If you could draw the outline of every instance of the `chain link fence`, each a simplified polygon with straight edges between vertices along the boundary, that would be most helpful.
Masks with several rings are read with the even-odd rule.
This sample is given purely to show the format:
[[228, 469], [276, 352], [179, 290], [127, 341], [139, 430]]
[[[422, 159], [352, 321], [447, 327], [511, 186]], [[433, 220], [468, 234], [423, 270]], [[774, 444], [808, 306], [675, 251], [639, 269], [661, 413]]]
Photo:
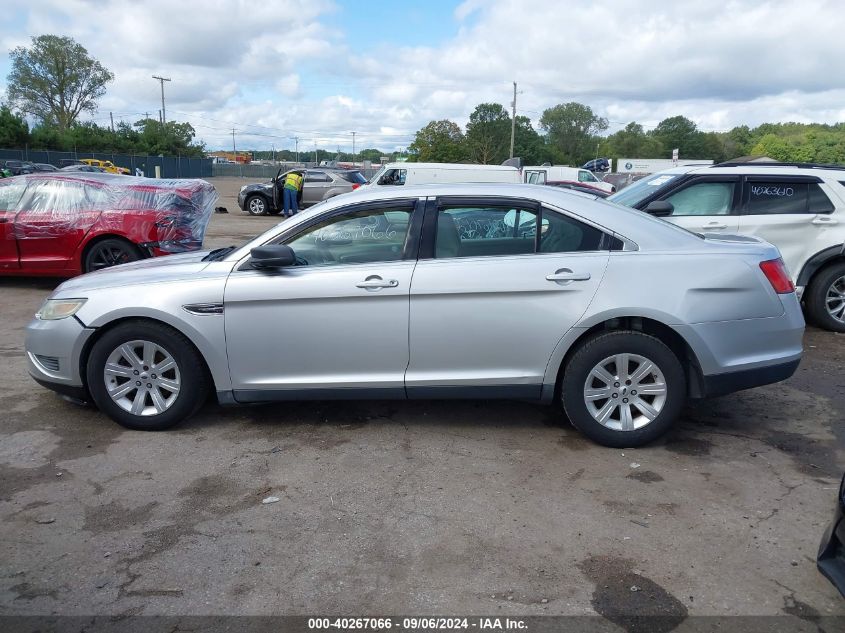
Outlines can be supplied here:
[[205, 178], [213, 176], [212, 169], [212, 160], [208, 158], [192, 158], [177, 156], [156, 156], [98, 152], [68, 152], [48, 150], [10, 149], [0, 149], [0, 160], [20, 160], [53, 165], [60, 168], [84, 158], [89, 158], [110, 161], [117, 166], [129, 169], [131, 175], [135, 175], [138, 168], [146, 177], [156, 177], [156, 166], [160, 167], [160, 177], [165, 178]]

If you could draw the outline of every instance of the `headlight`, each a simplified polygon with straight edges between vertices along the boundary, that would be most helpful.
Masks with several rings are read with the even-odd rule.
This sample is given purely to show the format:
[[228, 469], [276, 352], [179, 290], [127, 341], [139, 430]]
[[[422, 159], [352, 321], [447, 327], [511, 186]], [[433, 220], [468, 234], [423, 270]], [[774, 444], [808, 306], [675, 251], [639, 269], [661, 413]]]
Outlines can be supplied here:
[[66, 318], [72, 316], [83, 306], [87, 299], [82, 298], [78, 299], [47, 299], [36, 314], [36, 318], [43, 320], [57, 320]]

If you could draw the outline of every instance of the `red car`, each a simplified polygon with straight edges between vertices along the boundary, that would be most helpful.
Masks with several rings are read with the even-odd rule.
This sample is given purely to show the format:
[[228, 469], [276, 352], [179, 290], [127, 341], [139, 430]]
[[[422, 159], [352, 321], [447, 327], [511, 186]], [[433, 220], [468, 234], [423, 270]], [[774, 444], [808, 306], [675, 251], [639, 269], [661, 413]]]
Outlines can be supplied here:
[[200, 249], [217, 194], [213, 186], [202, 180], [156, 180], [107, 174], [69, 173], [41, 173], [0, 180], [0, 274], [68, 277], [143, 258]]

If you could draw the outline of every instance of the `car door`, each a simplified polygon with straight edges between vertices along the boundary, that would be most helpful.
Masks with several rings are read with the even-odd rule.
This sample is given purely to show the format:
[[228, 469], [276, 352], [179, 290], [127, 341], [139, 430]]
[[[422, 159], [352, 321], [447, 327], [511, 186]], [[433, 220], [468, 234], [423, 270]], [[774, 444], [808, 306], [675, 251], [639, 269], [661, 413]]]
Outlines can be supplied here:
[[739, 229], [739, 219], [737, 213], [741, 198], [741, 188], [739, 176], [721, 175], [696, 177], [688, 180], [656, 199], [671, 202], [674, 208], [672, 215], [662, 218], [697, 233], [710, 232], [736, 233]]
[[759, 237], [778, 247], [790, 273], [796, 278], [807, 259], [814, 254], [832, 246], [841, 244], [841, 232], [831, 229], [839, 222], [832, 215], [836, 208], [820, 186], [820, 179], [810, 176], [764, 176], [749, 176], [745, 177], [742, 213], [740, 217], [740, 233]]
[[[598, 229], [569, 215], [525, 200], [440, 198], [429, 203], [424, 224], [420, 259], [415, 270], [410, 299], [410, 361], [406, 375], [407, 397], [441, 397], [494, 394], [509, 397], [539, 397], [548, 360], [560, 339], [582, 317], [595, 294], [607, 267], [611, 238]], [[537, 235], [538, 213], [542, 232]]]
[[322, 200], [332, 181], [330, 177], [325, 172], [318, 170], [306, 170], [304, 178], [302, 201], [303, 206], [316, 204]]
[[14, 231], [14, 223], [18, 208], [18, 204], [25, 191], [26, 183], [22, 179], [16, 180], [5, 180], [0, 180], [0, 270], [11, 270], [20, 268], [18, 249]]
[[232, 272], [226, 284], [224, 311], [227, 352], [235, 397], [241, 402], [308, 397], [333, 397], [355, 388], [362, 397], [404, 397], [404, 373], [408, 363], [408, 301], [416, 254], [411, 221], [423, 211], [416, 212], [416, 200], [357, 203], [311, 219], [303, 228], [298, 226], [271, 242], [289, 244], [297, 255], [298, 265], [271, 272], [253, 270], [246, 261]]
[[26, 193], [19, 204], [20, 209], [15, 218], [14, 233], [17, 241], [21, 268], [36, 270], [61, 270], [71, 267], [70, 260], [85, 235], [100, 215], [101, 211], [93, 200], [87, 196], [85, 187], [81, 182], [55, 178], [49, 178], [31, 183], [27, 188]]

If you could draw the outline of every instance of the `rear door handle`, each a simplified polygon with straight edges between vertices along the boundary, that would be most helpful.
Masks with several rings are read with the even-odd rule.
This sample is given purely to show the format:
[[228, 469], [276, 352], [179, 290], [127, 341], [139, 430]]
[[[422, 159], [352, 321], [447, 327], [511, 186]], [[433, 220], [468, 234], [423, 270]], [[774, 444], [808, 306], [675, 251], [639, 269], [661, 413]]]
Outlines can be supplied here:
[[711, 222], [704, 224], [702, 228], [709, 229], [725, 229], [727, 228], [727, 224], [716, 222]]
[[812, 224], [817, 225], [834, 225], [838, 223], [837, 219], [827, 216], [817, 216], [812, 220]]
[[591, 279], [591, 273], [585, 273], [573, 272], [571, 269], [565, 268], [557, 270], [554, 274], [547, 275], [545, 278], [549, 281], [561, 282], [584, 281]]
[[399, 283], [397, 279], [383, 280], [380, 276], [374, 275], [368, 277], [363, 281], [357, 283], [355, 287], [370, 290], [376, 290], [384, 288], [392, 288], [397, 287]]

